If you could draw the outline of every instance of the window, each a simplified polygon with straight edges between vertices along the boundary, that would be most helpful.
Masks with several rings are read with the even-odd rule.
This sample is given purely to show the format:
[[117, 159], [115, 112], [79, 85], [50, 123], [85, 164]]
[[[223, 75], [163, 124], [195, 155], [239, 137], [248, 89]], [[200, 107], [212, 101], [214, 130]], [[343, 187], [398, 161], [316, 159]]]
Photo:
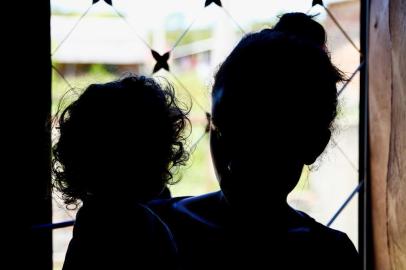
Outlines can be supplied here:
[[[223, 9], [214, 2], [204, 9], [204, 1], [175, 0], [171, 1], [155, 0], [144, 1], [114, 0], [111, 6], [108, 1], [100, 1], [92, 5], [86, 1], [52, 0], [52, 13], [53, 103], [53, 115], [57, 112], [60, 99], [68, 100], [76, 97], [73, 91], [64, 96], [69, 89], [74, 88], [78, 92], [90, 83], [110, 81], [126, 71], [150, 75], [156, 62], [151, 54], [151, 48], [162, 54], [171, 50], [170, 71], [160, 70], [154, 76], [167, 78], [176, 86], [178, 97], [188, 104], [193, 103], [191, 114], [193, 129], [190, 139], [190, 147], [193, 151], [189, 165], [181, 171], [182, 181], [170, 188], [173, 196], [197, 195], [216, 190], [218, 186], [212, 167], [207, 135], [205, 131], [207, 124], [206, 112], [210, 111], [210, 89], [213, 75], [218, 65], [232, 49], [243, 33], [272, 25], [277, 19], [277, 15], [289, 11], [297, 11], [319, 14], [315, 19], [324, 25], [328, 35], [328, 45], [334, 63], [347, 73], [351, 80], [345, 85], [340, 85], [338, 89], [343, 89], [340, 99], [341, 110], [336, 123], [337, 128], [332, 141], [326, 152], [312, 169], [305, 168], [301, 181], [289, 196], [290, 205], [308, 213], [321, 223], [327, 224], [359, 184], [358, 173], [359, 83], [360, 55], [358, 51], [360, 40], [359, 26], [360, 16], [360, 1], [324, 1], [325, 8], [319, 5], [312, 7], [310, 0], [292, 1], [222, 1]], [[331, 226], [347, 233], [356, 246], [358, 245], [358, 200], [355, 196], [333, 222]], [[61, 269], [65, 253], [71, 236], [72, 226], [54, 230], [54, 269]], [[54, 197], [53, 223], [74, 220], [75, 211], [66, 210], [57, 193]]]

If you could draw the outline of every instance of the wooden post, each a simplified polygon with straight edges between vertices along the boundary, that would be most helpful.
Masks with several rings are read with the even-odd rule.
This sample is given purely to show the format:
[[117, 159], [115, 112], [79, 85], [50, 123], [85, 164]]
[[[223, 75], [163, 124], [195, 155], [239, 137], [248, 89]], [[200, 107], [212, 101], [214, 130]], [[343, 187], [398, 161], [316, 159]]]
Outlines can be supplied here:
[[372, 0], [370, 12], [369, 49], [369, 99], [370, 123], [371, 195], [373, 238], [375, 265], [375, 269], [406, 269], [406, 149], [406, 56], [405, 52], [406, 44], [406, 2], [402, 0]]

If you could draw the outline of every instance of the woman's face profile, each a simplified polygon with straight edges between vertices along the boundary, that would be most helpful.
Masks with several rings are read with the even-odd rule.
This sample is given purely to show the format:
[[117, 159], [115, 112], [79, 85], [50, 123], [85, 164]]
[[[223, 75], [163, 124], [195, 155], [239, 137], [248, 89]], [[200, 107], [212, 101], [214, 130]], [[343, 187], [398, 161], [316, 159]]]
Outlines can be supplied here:
[[[211, 126], [210, 133], [210, 141], [211, 153], [217, 179], [226, 198], [230, 203], [235, 205], [244, 204], [248, 201], [262, 202], [268, 204], [272, 202], [280, 202], [285, 200], [288, 193], [294, 188], [300, 175], [303, 165], [297, 158], [291, 147], [286, 146], [287, 142], [275, 135], [271, 128], [263, 128], [263, 130], [256, 128], [259, 124], [257, 120], [235, 115], [231, 120], [227, 117], [228, 122], [224, 120], [224, 113], [228, 108], [223, 101], [223, 92], [220, 88], [213, 97], [213, 105]], [[245, 123], [244, 126], [238, 122]], [[239, 127], [234, 130], [235, 126]]]

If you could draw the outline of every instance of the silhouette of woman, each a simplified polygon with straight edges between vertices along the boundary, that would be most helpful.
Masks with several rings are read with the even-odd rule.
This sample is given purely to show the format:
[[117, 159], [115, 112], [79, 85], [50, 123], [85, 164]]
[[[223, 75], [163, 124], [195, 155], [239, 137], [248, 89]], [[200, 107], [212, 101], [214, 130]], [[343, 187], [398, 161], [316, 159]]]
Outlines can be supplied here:
[[184, 130], [189, 121], [186, 116], [187, 112], [180, 107], [174, 95], [173, 88], [169, 85], [164, 89], [152, 79], [141, 76], [128, 76], [119, 80], [103, 84], [91, 84], [82, 95], [62, 112], [59, 122], [60, 138], [53, 148], [53, 157], [54, 187], [62, 193], [65, 203], [77, 205], [80, 200], [83, 204], [78, 212], [71, 241], [66, 256], [63, 269], [177, 269], [176, 247], [169, 229], [144, 203], [159, 196], [165, 189], [166, 184], [172, 181], [172, 170], [186, 162], [188, 155], [184, 148], [185, 137]]
[[275, 27], [246, 35], [238, 44], [222, 64], [216, 74], [212, 94], [211, 150], [217, 176], [221, 187], [221, 191], [197, 197], [169, 201], [169, 206], [161, 214], [172, 230], [179, 246], [179, 252], [184, 269], [358, 269], [358, 254], [349, 238], [343, 233], [323, 226], [307, 215], [290, 207], [286, 201], [287, 195], [297, 184], [304, 166], [312, 164], [324, 150], [330, 139], [337, 110], [337, 92], [336, 83], [344, 79], [342, 74], [331, 62], [325, 45], [326, 37], [323, 27], [307, 15], [300, 13], [290, 13], [282, 16]]

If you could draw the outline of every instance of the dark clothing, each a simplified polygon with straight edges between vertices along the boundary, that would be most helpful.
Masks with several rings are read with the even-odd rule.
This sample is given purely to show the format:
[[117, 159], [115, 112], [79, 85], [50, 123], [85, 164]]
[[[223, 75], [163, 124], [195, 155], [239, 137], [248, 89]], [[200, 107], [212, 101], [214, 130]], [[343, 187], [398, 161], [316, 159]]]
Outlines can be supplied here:
[[167, 269], [173, 270], [178, 269], [176, 263], [176, 256], [177, 250], [170, 231], [164, 223], [148, 208], [140, 204], [131, 205], [127, 203], [108, 205], [108, 203], [104, 203], [93, 201], [86, 201], [78, 212], [73, 232], [73, 237], [69, 245], [64, 264], [63, 270], [81, 269], [85, 270], [100, 269], [139, 269], [144, 270]]
[[233, 211], [225, 201], [221, 191], [196, 197], [154, 201], [151, 205], [171, 229], [177, 242], [182, 269], [313, 269], [344, 270], [359, 269], [360, 262], [356, 249], [346, 234], [320, 224], [306, 214], [295, 210], [287, 206], [281, 214], [259, 212], [254, 209], [246, 215]]

